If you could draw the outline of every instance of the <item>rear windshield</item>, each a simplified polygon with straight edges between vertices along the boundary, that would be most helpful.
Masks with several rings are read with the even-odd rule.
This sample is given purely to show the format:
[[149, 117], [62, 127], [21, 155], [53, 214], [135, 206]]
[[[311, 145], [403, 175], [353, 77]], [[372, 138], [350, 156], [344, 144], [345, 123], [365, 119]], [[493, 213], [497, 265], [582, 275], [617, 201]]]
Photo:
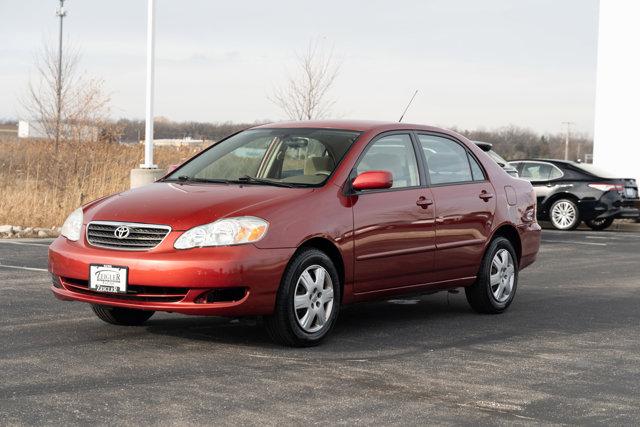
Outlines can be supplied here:
[[493, 160], [501, 166], [504, 166], [508, 164], [508, 162], [493, 150], [489, 150], [487, 153]]
[[589, 174], [602, 178], [621, 178], [617, 174], [613, 172], [599, 167], [592, 164], [577, 163], [573, 163], [573, 166]]
[[254, 183], [259, 181], [302, 186], [314, 186], [323, 184], [361, 133], [360, 132], [340, 130], [295, 128], [296, 129], [259, 129], [247, 130], [220, 142], [169, 175], [166, 180], [233, 181], [252, 179]]

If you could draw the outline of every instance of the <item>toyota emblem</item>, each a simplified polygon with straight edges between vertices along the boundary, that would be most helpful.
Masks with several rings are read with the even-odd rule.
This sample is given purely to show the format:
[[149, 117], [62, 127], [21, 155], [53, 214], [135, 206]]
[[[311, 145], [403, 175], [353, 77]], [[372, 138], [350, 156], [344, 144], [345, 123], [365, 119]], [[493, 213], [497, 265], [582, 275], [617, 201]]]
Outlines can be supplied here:
[[118, 239], [124, 239], [128, 237], [131, 231], [129, 227], [124, 225], [117, 227], [114, 231], [114, 236]]

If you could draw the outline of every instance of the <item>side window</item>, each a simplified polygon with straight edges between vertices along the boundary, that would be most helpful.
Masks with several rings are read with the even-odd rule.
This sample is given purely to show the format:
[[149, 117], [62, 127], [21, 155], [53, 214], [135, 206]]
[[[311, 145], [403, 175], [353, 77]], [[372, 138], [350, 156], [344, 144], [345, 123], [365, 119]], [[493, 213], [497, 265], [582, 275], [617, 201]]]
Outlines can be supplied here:
[[563, 175], [562, 171], [552, 164], [540, 162], [524, 162], [522, 167], [521, 178], [531, 181], [545, 181], [562, 177]]
[[[426, 158], [428, 171], [431, 183], [436, 185], [452, 183], [469, 182], [474, 180], [467, 151], [463, 146], [449, 139], [431, 135], [419, 135], [418, 137]], [[479, 170], [478, 178], [482, 176], [481, 168], [475, 163]]]
[[419, 185], [419, 179], [417, 163], [414, 149], [409, 134], [399, 134], [397, 135], [391, 135], [380, 138], [367, 148], [367, 151], [360, 161], [356, 169], [357, 174], [367, 171], [374, 170], [385, 170], [390, 172], [393, 176], [393, 183], [392, 188], [410, 187]]
[[472, 175], [474, 181], [484, 181], [486, 178], [484, 174], [482, 169], [475, 158], [469, 153], [467, 153], [470, 165], [471, 165], [471, 169]]
[[519, 175], [519, 177], [522, 177], [522, 167], [523, 163], [521, 162], [509, 162], [509, 164], [513, 166], [517, 171]]
[[560, 178], [564, 176], [563, 172], [558, 168], [554, 165], [552, 165], [552, 167], [551, 171], [549, 175], [549, 179], [551, 180]]

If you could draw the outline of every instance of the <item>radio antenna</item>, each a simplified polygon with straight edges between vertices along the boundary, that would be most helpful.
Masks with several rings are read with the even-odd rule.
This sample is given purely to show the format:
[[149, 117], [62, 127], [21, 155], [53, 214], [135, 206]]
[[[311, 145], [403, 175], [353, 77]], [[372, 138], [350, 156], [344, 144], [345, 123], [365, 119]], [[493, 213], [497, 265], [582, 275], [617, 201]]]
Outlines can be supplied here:
[[415, 91], [409, 102], [403, 112], [398, 122], [402, 122], [403, 119], [407, 111], [411, 105], [418, 92], [418, 90], [415, 90]]

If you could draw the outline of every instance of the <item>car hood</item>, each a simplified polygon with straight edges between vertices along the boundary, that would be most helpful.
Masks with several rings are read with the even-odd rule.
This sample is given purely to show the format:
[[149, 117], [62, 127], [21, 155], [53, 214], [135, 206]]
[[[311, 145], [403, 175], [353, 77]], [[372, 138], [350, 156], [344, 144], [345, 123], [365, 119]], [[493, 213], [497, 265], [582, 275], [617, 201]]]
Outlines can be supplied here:
[[263, 185], [172, 183], [158, 182], [152, 184], [113, 195], [97, 201], [85, 207], [85, 223], [92, 221], [114, 221], [169, 225], [175, 230], [182, 231], [232, 215], [252, 215], [253, 210], [271, 203], [281, 204], [292, 198], [303, 196], [314, 190], [307, 188], [288, 188], [264, 186]]

